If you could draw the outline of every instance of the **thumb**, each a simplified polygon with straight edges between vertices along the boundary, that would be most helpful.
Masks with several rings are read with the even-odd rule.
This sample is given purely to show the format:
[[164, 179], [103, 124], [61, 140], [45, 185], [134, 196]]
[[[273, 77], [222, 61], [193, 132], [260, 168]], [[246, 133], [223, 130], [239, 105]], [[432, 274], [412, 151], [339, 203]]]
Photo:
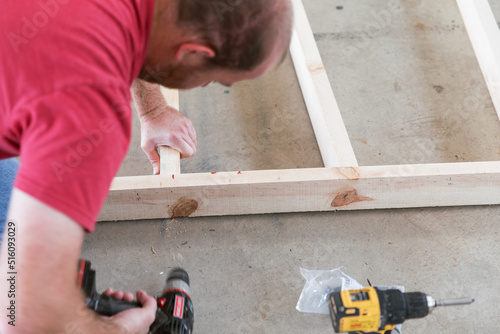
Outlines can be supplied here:
[[150, 296], [145, 292], [142, 290], [138, 290], [136, 296], [137, 294], [137, 300], [142, 306], [143, 311], [144, 310], [145, 314], [155, 314], [157, 309], [157, 303], [155, 298], [151, 296]]
[[156, 147], [151, 148], [153, 149], [144, 150], [144, 151], [153, 167], [154, 171], [153, 173], [154, 175], [158, 175], [160, 170], [160, 157]]

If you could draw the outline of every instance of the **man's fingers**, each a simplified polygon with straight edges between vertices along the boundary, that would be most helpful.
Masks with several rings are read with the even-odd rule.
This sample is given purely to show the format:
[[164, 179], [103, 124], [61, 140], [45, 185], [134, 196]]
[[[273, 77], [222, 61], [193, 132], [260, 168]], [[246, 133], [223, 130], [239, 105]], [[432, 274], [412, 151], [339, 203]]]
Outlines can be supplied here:
[[[166, 145], [177, 151], [181, 152], [181, 158], [187, 158], [193, 156], [196, 152], [196, 144], [192, 142], [192, 141], [189, 137], [184, 140], [178, 141], [173, 144]], [[153, 167], [154, 175], [158, 175], [160, 172], [160, 157], [156, 147], [150, 151], [142, 150], [145, 152]]]
[[181, 154], [181, 158], [185, 158], [193, 156], [196, 152], [196, 146], [193, 142], [191, 138], [186, 134], [182, 136], [174, 135], [173, 134], [168, 143], [164, 144], [160, 144], [163, 145], [168, 146], [173, 149], [177, 151]]
[[134, 300], [134, 296], [133, 293], [129, 292], [125, 292], [122, 299], [126, 301], [132, 301]]
[[120, 290], [118, 291], [113, 291], [113, 289], [112, 288], [108, 288], [101, 294], [106, 295], [107, 295], [115, 299], [121, 299], [127, 301], [133, 301], [134, 299], [134, 295], [130, 292], [124, 292]]
[[193, 156], [196, 152], [196, 145], [192, 138], [188, 136], [189, 137], [184, 138], [185, 151], [181, 152], [181, 156], [184, 158], [187, 158]]
[[188, 146], [187, 145], [188, 149], [184, 150], [185, 153], [181, 153], [181, 159], [188, 158], [192, 156], [196, 153], [196, 150], [192, 148], [194, 147]]
[[187, 158], [193, 156], [196, 152], [196, 147], [189, 136], [180, 141], [178, 147], [171, 147], [177, 150], [181, 153], [181, 158]]
[[124, 294], [123, 291], [117, 291], [113, 293], [110, 296], [115, 299], [122, 299]]
[[192, 123], [189, 119], [186, 120], [189, 122], [186, 126], [187, 128], [187, 132], [191, 140], [194, 145], [194, 148], [196, 148], [197, 144], [197, 140], [196, 131]]
[[130, 292], [117, 291], [111, 294], [111, 297], [127, 301], [133, 301], [134, 299], [134, 295]]
[[186, 122], [184, 128], [185, 133], [184, 136], [184, 140], [186, 140], [195, 151], [196, 149], [197, 143], [196, 136], [196, 132], [191, 120], [190, 120], [186, 118]]

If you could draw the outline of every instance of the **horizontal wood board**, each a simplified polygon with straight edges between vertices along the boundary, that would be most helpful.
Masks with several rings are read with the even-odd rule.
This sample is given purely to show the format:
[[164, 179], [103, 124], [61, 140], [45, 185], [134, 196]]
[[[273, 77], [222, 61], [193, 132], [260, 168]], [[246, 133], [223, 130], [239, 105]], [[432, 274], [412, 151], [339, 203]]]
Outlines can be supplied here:
[[124, 177], [115, 179], [111, 192], [101, 213], [100, 220], [124, 220], [162, 218], [181, 216], [208, 216], [292, 212], [421, 207], [500, 204], [500, 162], [475, 162], [466, 163], [384, 166], [374, 166], [237, 172], [183, 174], [172, 177], [150, 176]]

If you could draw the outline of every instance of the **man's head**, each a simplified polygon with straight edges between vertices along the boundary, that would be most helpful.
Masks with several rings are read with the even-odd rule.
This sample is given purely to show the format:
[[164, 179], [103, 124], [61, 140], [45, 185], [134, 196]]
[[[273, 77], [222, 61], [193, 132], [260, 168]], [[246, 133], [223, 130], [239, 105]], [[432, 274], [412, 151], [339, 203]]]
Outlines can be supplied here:
[[140, 78], [174, 88], [190, 88], [207, 84], [214, 80], [228, 86], [237, 81], [256, 78], [280, 63], [287, 51], [291, 35], [292, 11], [289, 0], [157, 0], [150, 43], [146, 59]]

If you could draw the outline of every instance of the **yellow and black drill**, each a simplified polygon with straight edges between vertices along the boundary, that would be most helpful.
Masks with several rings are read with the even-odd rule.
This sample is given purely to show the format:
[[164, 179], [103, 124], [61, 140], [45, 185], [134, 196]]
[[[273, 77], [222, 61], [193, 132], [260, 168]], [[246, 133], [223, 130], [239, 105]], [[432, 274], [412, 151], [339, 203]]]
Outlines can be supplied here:
[[333, 326], [336, 333], [340, 333], [347, 332], [351, 334], [390, 334], [397, 324], [402, 324], [406, 319], [421, 318], [427, 316], [436, 306], [445, 306], [469, 304], [475, 301], [472, 299], [461, 299], [446, 301], [437, 301], [431, 297], [421, 292], [414, 292], [404, 293], [396, 289], [382, 290], [371, 286], [357, 290], [349, 290], [334, 292], [330, 294], [329, 298], [330, 314]]

